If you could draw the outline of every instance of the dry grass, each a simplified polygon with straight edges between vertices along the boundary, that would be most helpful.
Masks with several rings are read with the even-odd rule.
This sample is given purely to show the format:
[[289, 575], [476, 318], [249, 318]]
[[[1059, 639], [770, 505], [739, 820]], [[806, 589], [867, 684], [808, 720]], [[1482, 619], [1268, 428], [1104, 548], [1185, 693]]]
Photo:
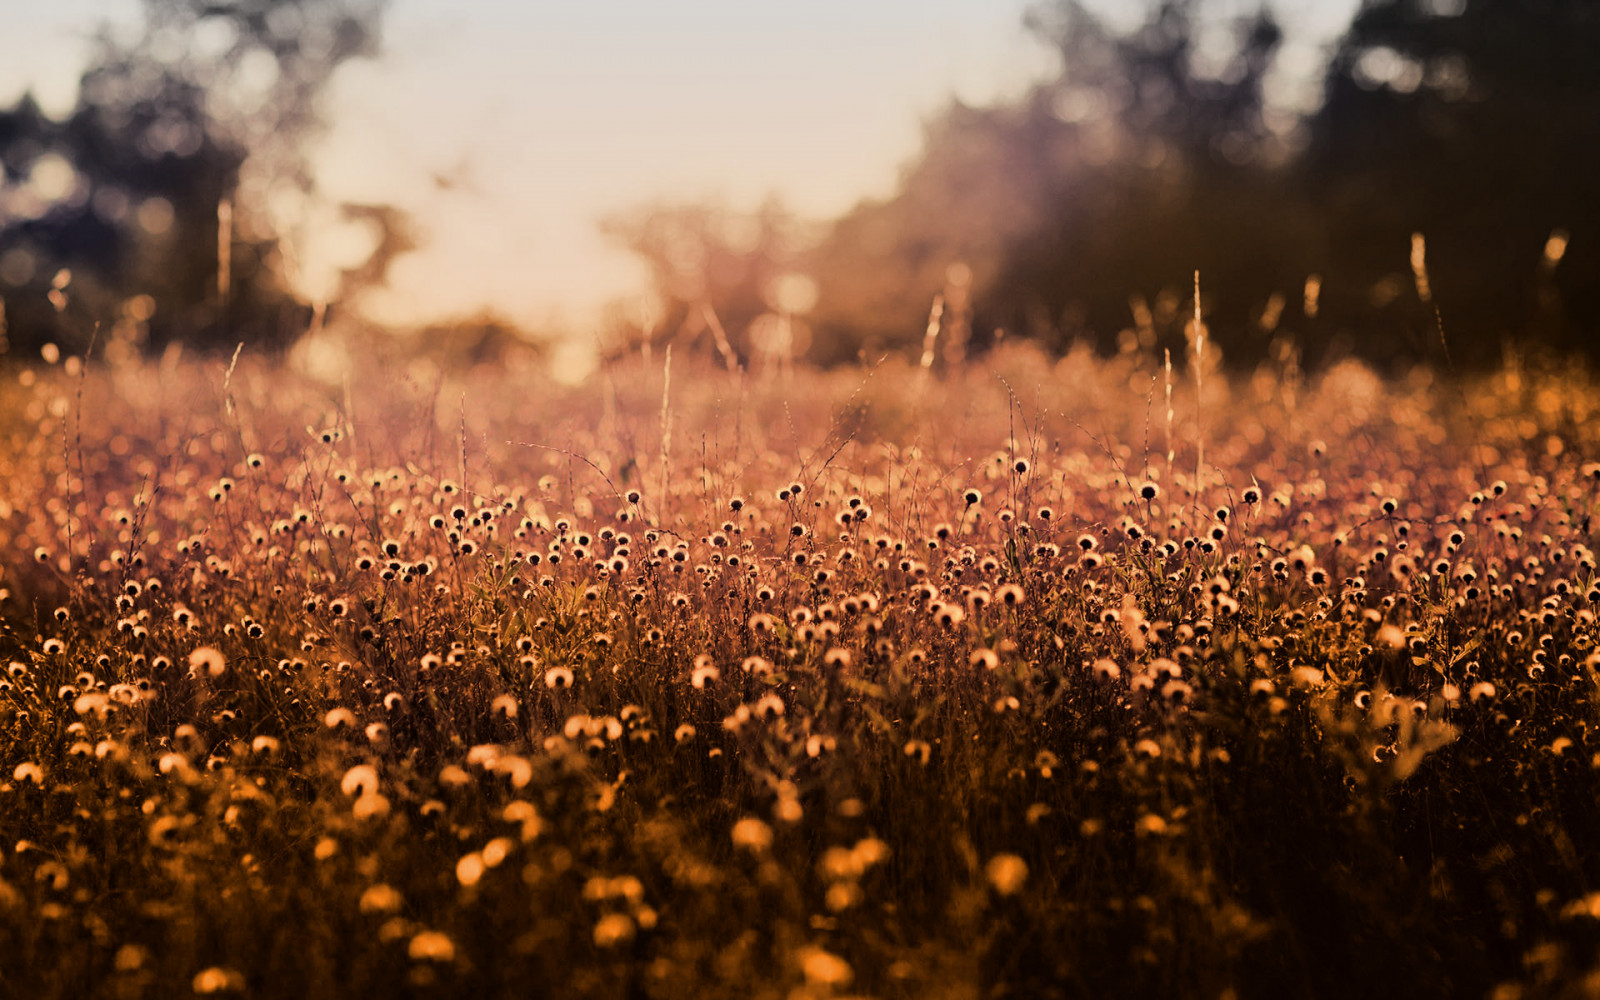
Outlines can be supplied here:
[[[0, 588], [0, 993], [17, 996], [387, 995], [727, 997], [1484, 994], [1592, 989], [1600, 910], [1595, 554], [1588, 548], [1600, 476], [1596, 385], [1581, 374], [1501, 374], [1446, 391], [1425, 370], [1389, 383], [1352, 364], [1307, 380], [1288, 368], [1208, 380], [1202, 406], [1181, 384], [1171, 405], [1157, 358], [1049, 360], [1017, 348], [940, 382], [898, 363], [761, 384], [679, 356], [666, 393], [660, 368], [620, 367], [575, 390], [523, 373], [372, 366], [335, 391], [251, 362], [12, 368], [0, 390]], [[1198, 441], [1190, 415], [1204, 414], [1204, 495], [1192, 498]]]

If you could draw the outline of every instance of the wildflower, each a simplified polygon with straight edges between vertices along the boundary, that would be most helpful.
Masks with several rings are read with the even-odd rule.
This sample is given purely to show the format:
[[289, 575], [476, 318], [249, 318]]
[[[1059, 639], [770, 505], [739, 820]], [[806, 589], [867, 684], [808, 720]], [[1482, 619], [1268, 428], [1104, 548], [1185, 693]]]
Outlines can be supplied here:
[[353, 804], [352, 811], [355, 818], [361, 820], [380, 818], [387, 815], [390, 810], [390, 803], [387, 797], [375, 792], [361, 794]]
[[697, 690], [704, 689], [707, 683], [711, 681], [719, 680], [721, 676], [720, 670], [711, 660], [709, 654], [700, 654], [696, 658], [691, 677], [691, 685]]
[[543, 824], [542, 819], [532, 803], [522, 800], [512, 800], [502, 811], [501, 818], [507, 822], [520, 824], [520, 838], [525, 843], [535, 840], [542, 831]]
[[190, 653], [188, 662], [192, 671], [203, 671], [209, 676], [214, 678], [220, 676], [226, 671], [227, 665], [223, 654], [218, 650], [210, 646], [202, 646], [197, 648]]
[[495, 868], [502, 864], [514, 846], [514, 842], [506, 837], [497, 837], [490, 840], [480, 853], [487, 868]]
[[135, 972], [144, 967], [151, 957], [150, 950], [141, 945], [129, 943], [121, 946], [116, 952], [113, 965], [117, 972]]
[[765, 822], [753, 817], [746, 817], [739, 820], [733, 827], [731, 837], [736, 847], [756, 853], [761, 853], [770, 848], [773, 840], [773, 831]]
[[749, 720], [752, 714], [749, 706], [741, 703], [731, 714], [723, 719], [723, 728], [732, 732], [738, 732]]
[[885, 841], [869, 836], [857, 842], [852, 852], [863, 865], [869, 867], [886, 861], [890, 853], [889, 845]]
[[570, 668], [558, 665], [547, 669], [544, 676], [544, 681], [548, 689], [555, 690], [571, 687], [574, 681], [574, 675]]
[[847, 986], [853, 979], [853, 970], [845, 960], [816, 946], [805, 946], [798, 951], [797, 956], [803, 974], [808, 984], [830, 990]]
[[831, 884], [825, 892], [824, 899], [825, 905], [830, 912], [838, 913], [858, 904], [864, 900], [865, 894], [857, 882], [851, 881], [841, 881]]
[[1385, 624], [1379, 631], [1376, 637], [1376, 644], [1392, 651], [1397, 651], [1403, 648], [1405, 644], [1405, 637], [1401, 629], [1392, 624]]
[[1315, 689], [1322, 686], [1325, 678], [1323, 671], [1309, 666], [1297, 666], [1291, 672], [1291, 680], [1298, 687]]
[[818, 866], [824, 876], [830, 880], [858, 879], [865, 873], [866, 865], [850, 848], [835, 846], [827, 849], [818, 862]]
[[593, 940], [597, 947], [610, 948], [625, 944], [632, 940], [635, 934], [635, 924], [633, 919], [625, 913], [611, 912], [602, 916], [593, 929]]
[[342, 707], [337, 707], [328, 711], [324, 717], [324, 726], [330, 730], [353, 729], [356, 725], [356, 719], [354, 715], [349, 709]]
[[990, 884], [1000, 896], [1011, 896], [1020, 891], [1028, 876], [1028, 866], [1021, 857], [1010, 853], [1001, 853], [992, 857], [985, 866], [985, 875]]
[[414, 935], [408, 945], [408, 955], [412, 960], [445, 963], [455, 961], [455, 947], [453, 941], [446, 935], [439, 931], [427, 930]]
[[1057, 756], [1049, 750], [1041, 749], [1035, 756], [1035, 766], [1038, 770], [1041, 777], [1048, 779], [1052, 777], [1054, 769], [1059, 763]]
[[1169, 702], [1180, 703], [1189, 701], [1192, 696], [1192, 687], [1184, 681], [1175, 679], [1167, 682], [1161, 689], [1162, 696]]
[[1000, 662], [999, 657], [994, 650], [987, 648], [981, 648], [973, 651], [969, 657], [969, 666], [976, 668], [980, 667], [989, 670], [994, 670], [998, 668]]
[[181, 776], [189, 772], [190, 768], [190, 762], [184, 755], [176, 752], [168, 752], [160, 757], [158, 761], [158, 771], [162, 774], [177, 774]]
[[1312, 569], [1315, 563], [1315, 552], [1307, 545], [1300, 545], [1289, 553], [1287, 564], [1297, 572], [1304, 573]]
[[343, 777], [341, 783], [341, 791], [347, 796], [354, 796], [376, 792], [379, 786], [379, 777], [374, 767], [366, 764], [360, 764], [349, 768]]
[[455, 870], [456, 877], [462, 886], [469, 888], [477, 884], [487, 868], [482, 855], [476, 852], [472, 852], [460, 858], [457, 863]]
[[1107, 658], [1100, 658], [1094, 662], [1092, 669], [1097, 680], [1104, 682], [1113, 682], [1121, 677], [1121, 668], [1117, 663]]
[[243, 975], [235, 969], [217, 966], [213, 966], [200, 971], [194, 977], [191, 983], [193, 992], [199, 995], [207, 995], [231, 992], [243, 992], [246, 985]]
[[360, 913], [369, 914], [386, 914], [396, 912], [402, 904], [402, 897], [398, 890], [385, 883], [378, 883], [367, 888], [360, 897], [359, 904]]

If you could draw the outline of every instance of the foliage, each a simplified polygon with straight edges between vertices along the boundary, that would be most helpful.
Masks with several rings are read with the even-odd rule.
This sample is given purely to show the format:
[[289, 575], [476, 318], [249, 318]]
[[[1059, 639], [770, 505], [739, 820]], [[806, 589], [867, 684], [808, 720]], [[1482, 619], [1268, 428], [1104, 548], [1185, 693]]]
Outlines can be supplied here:
[[[81, 352], [97, 334], [123, 353], [173, 342], [231, 347], [241, 339], [264, 347], [281, 346], [306, 331], [311, 313], [288, 286], [293, 264], [282, 241], [284, 207], [311, 195], [315, 187], [303, 156], [320, 125], [317, 99], [341, 63], [375, 53], [382, 0], [288, 0], [270, 5], [248, 0], [144, 0], [144, 24], [131, 40], [105, 27], [81, 83], [77, 105], [64, 121], [50, 120], [29, 97], [0, 115], [0, 156], [5, 202], [0, 224], [0, 291], [5, 297], [10, 340], [30, 353], [47, 341]], [[349, 207], [374, 223], [382, 235], [379, 267], [405, 249], [401, 220], [379, 205]]]
[[[1283, 35], [1268, 7], [1233, 22], [1234, 45], [1221, 55], [1200, 44], [1216, 17], [1200, 0], [1151, 3], [1144, 25], [1119, 35], [1070, 0], [1040, 8], [1031, 23], [1062, 55], [1063, 72], [1012, 103], [978, 109], [955, 104], [929, 126], [922, 152], [888, 200], [862, 203], [835, 223], [810, 260], [821, 290], [814, 357], [825, 362], [853, 358], [862, 343], [914, 350], [934, 295], [948, 291], [947, 267], [961, 264], [971, 276], [972, 336], [981, 345], [998, 329], [1055, 346], [1081, 340], [1100, 347], [1158, 346], [1183, 355], [1185, 305], [1197, 267], [1217, 348], [1246, 367], [1266, 356], [1282, 330], [1297, 333], [1313, 358], [1358, 355], [1385, 365], [1443, 361], [1437, 305], [1460, 363], [1497, 364], [1504, 343], [1591, 352], [1600, 285], [1594, 278], [1600, 207], [1591, 179], [1600, 168], [1600, 88], [1590, 55], [1600, 43], [1600, 19], [1591, 3], [1538, 0], [1378, 0], [1364, 5], [1328, 65], [1322, 105], [1309, 110], [1267, 100]], [[1408, 252], [1414, 232], [1427, 237], [1429, 289], [1419, 296]]]
[[1364, 4], [1326, 74], [1325, 103], [1311, 121], [1305, 168], [1310, 193], [1326, 206], [1329, 273], [1338, 275], [1346, 314], [1377, 304], [1385, 329], [1402, 331], [1413, 344], [1434, 340], [1433, 312], [1394, 292], [1411, 284], [1400, 249], [1413, 231], [1429, 237], [1432, 288], [1460, 351], [1477, 360], [1498, 360], [1502, 340], [1513, 334], [1563, 350], [1593, 351], [1593, 319], [1599, 309], [1600, 199], [1591, 180], [1600, 169], [1600, 77], [1591, 54], [1600, 48], [1600, 13], [1592, 4], [1567, 0], [1385, 0]]

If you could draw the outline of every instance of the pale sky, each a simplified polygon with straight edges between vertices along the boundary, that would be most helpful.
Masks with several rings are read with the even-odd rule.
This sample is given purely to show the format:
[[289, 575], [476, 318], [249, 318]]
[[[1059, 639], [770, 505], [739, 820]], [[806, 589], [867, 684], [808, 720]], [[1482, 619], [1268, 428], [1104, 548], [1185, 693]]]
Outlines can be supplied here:
[[[643, 202], [717, 199], [734, 209], [751, 208], [772, 193], [804, 217], [834, 216], [864, 197], [885, 196], [919, 147], [922, 123], [954, 96], [975, 104], [1015, 95], [1057, 71], [1057, 57], [1022, 28], [1024, 0], [810, 0], [806, 4], [722, 0], [394, 0], [386, 18], [382, 59], [346, 64], [327, 96], [331, 129], [314, 153], [317, 177], [329, 201], [391, 202], [413, 212], [426, 245], [397, 264], [392, 287], [366, 304], [376, 318], [404, 324], [469, 312], [485, 304], [529, 326], [593, 329], [603, 302], [643, 291], [642, 268], [596, 233], [596, 218]], [[30, 84], [49, 113], [71, 108], [92, 29], [101, 21], [135, 22], [138, 0], [54, 0], [50, 5], [7, 1], [0, 19], [0, 102], [8, 103]], [[1290, 54], [1314, 71], [1318, 50], [1346, 23], [1355, 0], [1296, 0], [1278, 6], [1299, 47]], [[361, 256], [366, 242], [361, 231], [318, 226], [300, 246], [309, 290], [330, 287], [336, 267]], [[1090, 3], [1123, 24], [1144, 6], [1136, 0]], [[1256, 0], [1214, 0], [1207, 8], [1224, 14], [1252, 11]]]
[[[838, 214], [864, 196], [890, 194], [900, 166], [917, 151], [922, 121], [954, 93], [976, 102], [1016, 93], [1053, 69], [1052, 54], [1021, 30], [1022, 4], [989, 0], [928, 0], [865, 4], [855, 0], [820, 0], [792, 5], [721, 0], [458, 4], [442, 0], [399, 0], [387, 28], [388, 60], [349, 69], [334, 97], [342, 122], [319, 158], [327, 188], [410, 205], [427, 230], [428, 248], [398, 264], [392, 290], [372, 305], [396, 320], [441, 300], [461, 309], [492, 301], [524, 321], [591, 326], [600, 303], [642, 289], [644, 274], [635, 259], [606, 243], [593, 226], [596, 217], [651, 200], [719, 199], [734, 208], [750, 208], [774, 192], [795, 212], [820, 218]], [[458, 186], [443, 192], [428, 179], [431, 172], [461, 176]]]

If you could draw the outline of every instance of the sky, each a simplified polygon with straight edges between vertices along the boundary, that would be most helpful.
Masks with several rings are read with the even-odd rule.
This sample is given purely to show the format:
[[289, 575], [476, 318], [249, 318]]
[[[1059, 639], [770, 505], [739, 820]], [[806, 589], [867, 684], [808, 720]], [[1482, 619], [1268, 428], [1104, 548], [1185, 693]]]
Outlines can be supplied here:
[[[920, 145], [922, 125], [953, 97], [978, 105], [1014, 96], [1060, 69], [1055, 53], [1024, 30], [1021, 0], [810, 0], [806, 4], [719, 0], [473, 0], [394, 0], [385, 18], [383, 57], [344, 65], [327, 96], [328, 130], [312, 153], [316, 177], [326, 201], [388, 202], [409, 210], [423, 239], [422, 249], [397, 261], [390, 286], [363, 303], [373, 318], [402, 325], [467, 314], [486, 306], [532, 328], [595, 329], [605, 303], [643, 294], [644, 269], [597, 231], [596, 219], [643, 204], [711, 200], [746, 210], [773, 194], [801, 217], [828, 219], [864, 198], [887, 196]], [[8, 3], [0, 18], [0, 103], [31, 87], [48, 113], [70, 109], [93, 29], [100, 22], [136, 23], [139, 0], [53, 0], [52, 4]], [[337, 224], [330, 215], [312, 220], [296, 248], [310, 295], [331, 289], [338, 267], [361, 259], [372, 240], [363, 228]], [[1355, 0], [1286, 0], [1277, 7], [1292, 36], [1289, 63], [1304, 66], [1300, 87], [1316, 77], [1317, 53], [1347, 21]], [[1136, 22], [1139, 0], [1090, 0], [1114, 23]], [[1223, 14], [1254, 10], [1254, 0], [1213, 0], [1207, 7]]]

